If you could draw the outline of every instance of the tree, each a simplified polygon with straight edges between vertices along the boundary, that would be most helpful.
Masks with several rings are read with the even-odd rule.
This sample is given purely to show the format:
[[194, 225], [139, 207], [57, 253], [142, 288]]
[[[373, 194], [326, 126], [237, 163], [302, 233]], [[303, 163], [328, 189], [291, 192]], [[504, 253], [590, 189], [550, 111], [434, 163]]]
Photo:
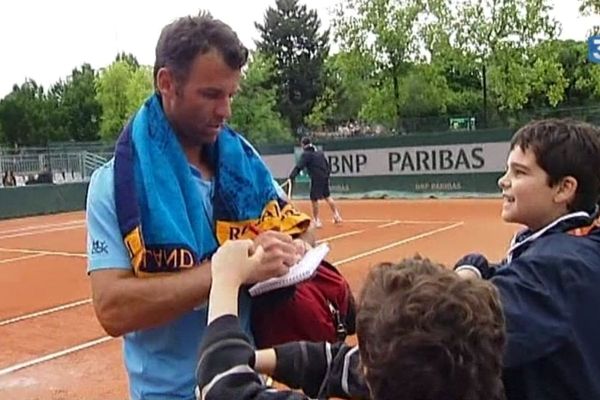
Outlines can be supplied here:
[[320, 32], [321, 24], [316, 11], [307, 9], [306, 5], [299, 5], [297, 0], [276, 0], [276, 7], [267, 9], [263, 24], [254, 24], [261, 34], [261, 39], [257, 43], [257, 49], [266, 56], [273, 58], [275, 65], [275, 72], [272, 83], [277, 87], [278, 107], [281, 114], [290, 120], [292, 128], [296, 131], [302, 124], [304, 119], [311, 111], [316, 101], [323, 91], [322, 73], [324, 61], [329, 51], [328, 40], [328, 31]]
[[447, 111], [447, 103], [450, 97], [446, 81], [436, 65], [425, 63], [419, 63], [405, 66], [406, 72], [398, 78], [398, 98], [395, 99], [394, 87], [389, 80], [384, 80], [380, 85], [372, 86], [368, 98], [360, 112], [360, 119], [365, 122], [382, 124], [392, 128], [397, 128], [404, 132], [410, 132], [429, 125], [428, 119], [432, 116], [444, 115]]
[[43, 87], [39, 85], [33, 80], [27, 80], [21, 85], [14, 85], [12, 92], [7, 95], [0, 103], [0, 122], [3, 128], [5, 141], [12, 145], [24, 146], [39, 145], [43, 145], [47, 144], [51, 136], [52, 128], [48, 121], [49, 109]]
[[562, 66], [567, 83], [565, 98], [561, 105], [568, 106], [582, 106], [600, 101], [600, 66], [590, 64], [587, 60], [588, 52], [587, 43], [583, 41], [566, 40], [564, 41], [558, 40], [553, 43], [558, 55], [558, 60]]
[[464, 0], [452, 4], [452, 37], [453, 45], [460, 49], [480, 70], [482, 80], [484, 121], [487, 114], [488, 80], [500, 108], [519, 109], [526, 103], [531, 89], [531, 79], [536, 79], [541, 74], [551, 74], [552, 78], [538, 83], [537, 90], [548, 90], [550, 101], [555, 103], [560, 97], [561, 88], [564, 84], [558, 64], [555, 59], [543, 60], [552, 53], [532, 53], [528, 51], [543, 41], [555, 38], [558, 25], [549, 15], [549, 0]]
[[327, 58], [325, 62], [323, 78], [324, 86], [323, 92], [319, 97], [311, 113], [305, 118], [305, 122], [311, 129], [324, 129], [328, 127], [334, 128], [343, 123], [356, 119], [367, 97], [367, 92], [369, 83], [368, 76], [370, 69], [368, 62], [357, 55], [344, 52], [339, 52]]
[[139, 68], [140, 66], [139, 62], [135, 56], [133, 54], [129, 53], [122, 52], [116, 55], [115, 61], [122, 61], [126, 63], [134, 69], [134, 70]]
[[126, 95], [128, 102], [128, 108], [132, 113], [139, 108], [146, 98], [154, 91], [152, 71], [152, 68], [148, 66], [141, 66], [132, 71], [130, 79], [128, 87], [127, 85]]
[[[409, 64], [420, 59], [419, 47], [421, 43], [422, 17], [426, 16], [427, 4], [421, 0], [350, 0], [339, 3], [334, 21], [336, 39], [340, 42], [342, 50], [363, 55], [367, 54], [376, 63], [374, 72], [381, 79], [391, 82], [392, 105], [397, 119], [401, 117], [400, 81]], [[389, 89], [388, 83], [383, 81], [382, 86]]]
[[[6, 143], [6, 140], [4, 132], [2, 125], [2, 121], [0, 119], [0, 143]], [[0, 103], [0, 110], [2, 106], [1, 105], [1, 100]]]
[[444, 77], [448, 89], [446, 93], [447, 97], [445, 102], [447, 113], [452, 116], [473, 116], [480, 112], [482, 104], [482, 82], [480, 70], [463, 52], [455, 48], [449, 47], [436, 54], [432, 59], [432, 64], [440, 71], [440, 75]]
[[600, 14], [600, 0], [581, 0], [580, 8], [579, 11], [585, 15], [588, 15], [593, 13], [597, 13]]
[[102, 114], [100, 126], [101, 137], [107, 139], [111, 140], [116, 138], [129, 117], [132, 115], [141, 104], [143, 100], [151, 94], [153, 89], [152, 76], [150, 67], [142, 66], [135, 68], [127, 61], [115, 61], [105, 69], [101, 71], [96, 81], [97, 99], [102, 108]]
[[268, 85], [274, 73], [274, 61], [259, 53], [254, 53], [245, 72], [240, 87], [240, 91], [233, 100], [232, 109], [231, 126], [244, 134], [247, 139], [256, 144], [285, 142], [292, 139], [290, 129], [277, 110], [276, 89]]
[[67, 83], [61, 79], [60, 79], [50, 87], [46, 94], [46, 102], [47, 112], [46, 114], [47, 122], [52, 128], [48, 141], [66, 141], [70, 139], [72, 131], [71, 131], [68, 123], [69, 117], [67, 108], [64, 105], [65, 90]]
[[334, 113], [337, 106], [334, 89], [330, 86], [327, 86], [322, 94], [318, 99], [311, 113], [305, 118], [305, 122], [308, 127], [312, 129], [323, 129], [325, 126], [330, 124], [334, 117]]
[[79, 68], [74, 69], [64, 85], [61, 102], [59, 103], [63, 111], [65, 118], [65, 125], [69, 138], [76, 141], [91, 141], [99, 139], [99, 129], [102, 111], [101, 106], [96, 97], [97, 97], [95, 82], [95, 70], [88, 64], [84, 64]]

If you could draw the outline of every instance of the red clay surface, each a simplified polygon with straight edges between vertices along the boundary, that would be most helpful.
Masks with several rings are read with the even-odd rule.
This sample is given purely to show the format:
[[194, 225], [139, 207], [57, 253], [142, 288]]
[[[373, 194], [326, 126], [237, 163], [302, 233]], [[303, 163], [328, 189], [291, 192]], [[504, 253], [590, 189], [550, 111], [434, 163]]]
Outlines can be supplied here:
[[[107, 336], [96, 320], [90, 298], [89, 280], [86, 274], [84, 212], [0, 221], [0, 338], [0, 399], [80, 400], [128, 399], [127, 381], [121, 354], [121, 339], [100, 340]], [[512, 235], [518, 227], [502, 223], [499, 216], [500, 200], [476, 200], [367, 200], [338, 202], [345, 220], [341, 226], [332, 225], [330, 211], [322, 204], [324, 228], [318, 231], [319, 238], [329, 241], [332, 250], [327, 259], [336, 264], [349, 281], [353, 291], [357, 292], [369, 268], [380, 261], [394, 261], [419, 253], [432, 259], [450, 265], [467, 252], [478, 250], [494, 261], [502, 258]], [[40, 358], [60, 352], [68, 353], [46, 360]], [[30, 314], [59, 307], [66, 306], [42, 315]], [[305, 201], [297, 205], [308, 213], [309, 207]], [[32, 360], [38, 363], [22, 366]]]

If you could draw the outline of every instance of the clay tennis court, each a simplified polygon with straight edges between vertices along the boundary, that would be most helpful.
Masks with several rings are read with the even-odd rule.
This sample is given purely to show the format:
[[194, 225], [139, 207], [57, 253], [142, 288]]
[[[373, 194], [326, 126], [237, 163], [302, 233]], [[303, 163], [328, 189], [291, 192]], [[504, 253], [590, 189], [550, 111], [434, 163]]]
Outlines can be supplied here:
[[[121, 355], [122, 340], [108, 337], [96, 320], [90, 298], [90, 288], [86, 270], [86, 240], [85, 213], [73, 213], [0, 221], [0, 399], [128, 399], [127, 382]], [[332, 225], [328, 209], [322, 205], [324, 228], [318, 231], [319, 239], [330, 243], [332, 249], [327, 259], [335, 264], [347, 278], [356, 294], [370, 266], [382, 261], [396, 260], [417, 253], [450, 265], [466, 252], [477, 250], [486, 253], [492, 261], [502, 258], [510, 238], [518, 227], [502, 223], [500, 219], [500, 199], [432, 200], [355, 200], [338, 202], [345, 221], [341, 226]], [[308, 212], [309, 204], [300, 201], [297, 206]]]

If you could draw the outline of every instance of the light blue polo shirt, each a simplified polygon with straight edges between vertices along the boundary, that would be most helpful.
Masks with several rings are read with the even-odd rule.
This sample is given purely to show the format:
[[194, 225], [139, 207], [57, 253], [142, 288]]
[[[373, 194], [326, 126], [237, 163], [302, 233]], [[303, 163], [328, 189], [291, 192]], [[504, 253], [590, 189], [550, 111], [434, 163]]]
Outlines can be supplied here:
[[[196, 311], [191, 311], [174, 321], [156, 328], [132, 332], [124, 336], [124, 358], [129, 379], [130, 393], [131, 399], [195, 399], [194, 389], [196, 385], [195, 370], [199, 359], [198, 354], [199, 346], [206, 324], [206, 306]], [[130, 260], [119, 229], [115, 206], [114, 179], [114, 158], [93, 173], [88, 191], [86, 218], [88, 233], [87, 238], [88, 272], [104, 269], [119, 269], [132, 270]], [[212, 200], [213, 182], [204, 180], [197, 169], [190, 165], [194, 179], [208, 215], [213, 216]], [[242, 326], [246, 332], [250, 333], [250, 300], [244, 296], [240, 302], [240, 313]], [[280, 187], [274, 182], [280, 196], [285, 197]]]

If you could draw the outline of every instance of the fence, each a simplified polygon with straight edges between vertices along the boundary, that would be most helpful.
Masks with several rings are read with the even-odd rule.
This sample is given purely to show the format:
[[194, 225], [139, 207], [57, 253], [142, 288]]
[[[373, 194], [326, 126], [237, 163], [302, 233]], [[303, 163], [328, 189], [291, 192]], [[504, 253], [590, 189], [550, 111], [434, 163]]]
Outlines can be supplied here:
[[27, 181], [34, 179], [42, 172], [51, 172], [54, 183], [63, 183], [87, 181], [94, 170], [103, 164], [112, 157], [112, 153], [108, 152], [95, 153], [86, 150], [74, 152], [52, 152], [38, 153], [29, 149], [18, 154], [12, 154], [0, 153], [0, 174], [4, 174], [5, 171], [13, 171], [17, 181], [17, 186], [21, 186], [25, 185]]
[[515, 130], [533, 119], [556, 118], [572, 118], [600, 126], [600, 104], [591, 106], [579, 107], [543, 108], [532, 110], [508, 111], [501, 111], [490, 108], [486, 115], [480, 112], [470, 114], [429, 116], [421, 117], [401, 117], [394, 123], [390, 122], [382, 124], [363, 124], [359, 122], [333, 127], [325, 128], [313, 133], [318, 139], [342, 139], [369, 136], [373, 137], [407, 135], [454, 131], [477, 131], [493, 129], [504, 129]]

